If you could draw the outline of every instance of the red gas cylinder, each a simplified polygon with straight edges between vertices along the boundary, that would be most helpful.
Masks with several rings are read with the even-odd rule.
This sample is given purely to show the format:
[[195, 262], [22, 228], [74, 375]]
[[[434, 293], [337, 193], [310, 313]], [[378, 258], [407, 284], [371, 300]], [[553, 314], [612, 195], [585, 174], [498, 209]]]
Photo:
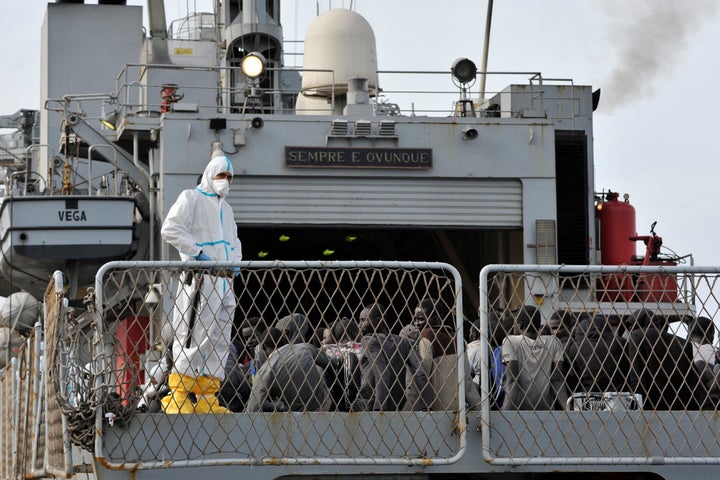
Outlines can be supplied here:
[[633, 284], [633, 277], [629, 274], [602, 274], [597, 281], [597, 296], [601, 302], [627, 302], [632, 301], [634, 291]]
[[[626, 199], [622, 202], [618, 200], [619, 194], [615, 192], [607, 192], [605, 202], [596, 205], [596, 215], [599, 221], [600, 237], [601, 263], [605, 265], [630, 265], [636, 253], [635, 241], [629, 239], [637, 235], [635, 209]], [[608, 302], [623, 301], [630, 301], [633, 295], [633, 285], [632, 276], [625, 274], [601, 275], [597, 287], [600, 301]]]
[[600, 245], [602, 265], [630, 265], [636, 253], [636, 242], [629, 238], [637, 235], [635, 209], [626, 199], [622, 202], [618, 200], [619, 194], [615, 192], [607, 192], [605, 202], [598, 204], [596, 212], [600, 227]]

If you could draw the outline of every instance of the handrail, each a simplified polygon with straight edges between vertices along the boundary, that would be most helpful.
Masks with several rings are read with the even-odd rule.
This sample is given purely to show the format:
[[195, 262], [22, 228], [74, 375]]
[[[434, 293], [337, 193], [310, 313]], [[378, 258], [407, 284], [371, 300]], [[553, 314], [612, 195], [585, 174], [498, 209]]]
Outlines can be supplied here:
[[113, 165], [114, 169], [113, 176], [114, 177], [113, 194], [117, 195], [118, 191], [117, 180], [117, 172], [118, 168], [117, 161], [117, 150], [110, 145], [101, 145], [91, 145], [88, 149], [88, 195], [91, 196], [92, 194], [92, 179], [93, 181], [92, 172], [92, 153], [94, 149], [99, 148], [107, 148], [111, 150], [113, 154]]
[[[658, 438], [668, 431], [678, 435], [695, 435], [692, 427], [697, 421], [698, 429], [708, 434], [710, 444], [718, 441], [717, 432], [711, 427], [703, 427], [705, 420], [693, 409], [663, 411], [650, 409], [622, 412], [543, 411], [545, 412], [503, 410], [499, 412], [491, 412], [490, 402], [483, 402], [480, 417], [480, 428], [482, 439], [482, 456], [485, 461], [496, 466], [527, 465], [593, 465], [720, 464], [720, 458], [712, 447], [673, 453], [656, 454]], [[482, 342], [480, 346], [481, 374], [481, 394], [485, 399], [490, 397], [490, 318], [492, 294], [497, 288], [492, 279], [510, 276], [521, 285], [520, 278], [547, 278], [558, 279], [570, 274], [585, 275], [593, 277], [621, 275], [681, 277], [686, 276], [692, 278], [710, 275], [714, 278], [720, 275], [720, 267], [597, 265], [485, 265], [480, 274], [480, 327]], [[521, 450], [514, 432], [506, 433], [507, 451], [498, 452], [491, 439], [496, 428], [492, 422], [523, 422], [527, 429], [532, 422], [540, 421], [547, 425], [557, 425], [564, 436], [579, 436], [587, 434], [587, 439], [581, 441], [581, 447], [590, 450], [582, 456], [571, 456], [578, 451], [575, 445], [567, 445], [567, 449], [555, 454], [546, 451], [528, 454], [536, 445], [523, 445], [528, 450]], [[584, 311], [604, 313], [604, 309], [614, 312], [624, 312], [631, 303], [623, 301], [610, 302], [583, 296]], [[611, 452], [603, 456], [604, 450], [592, 450], [596, 442], [603, 442], [604, 448], [609, 440], [616, 449], [623, 451], [630, 437], [642, 429], [641, 445], [621, 457]], [[668, 311], [686, 315], [702, 315], [702, 312], [694, 312], [694, 307], [682, 302], [688, 300], [687, 296], [679, 297], [674, 301], [666, 301]], [[600, 433], [578, 429], [587, 429], [588, 422], [593, 420], [603, 429], [606, 422], [612, 423], [613, 433], [610, 439], [604, 436], [607, 432]], [[556, 296], [536, 304], [550, 309], [559, 308], [566, 301], [563, 296]], [[663, 302], [659, 300], [646, 300], [636, 308], [652, 309], [662, 315]], [[673, 293], [683, 295], [682, 291], [673, 285]], [[713, 410], [705, 410], [707, 418], [712, 418]], [[681, 424], [687, 427], [685, 433], [680, 429]], [[542, 295], [534, 290], [533, 295]]]
[[[245, 92], [246, 85], [237, 86], [228, 84], [226, 80], [242, 74], [239, 67], [186, 66], [159, 64], [130, 63], [124, 66], [116, 78], [116, 91], [113, 98], [125, 98], [121, 108], [128, 115], [139, 112], [154, 111], [161, 112], [160, 92], [167, 77], [162, 76], [153, 85], [149, 71], [158, 70], [192, 72], [215, 72], [218, 79], [227, 79], [222, 83], [209, 85], [200, 78], [195, 85], [190, 81], [179, 86], [186, 92], [186, 103], [192, 92], [202, 100], [196, 103], [199, 109], [211, 109], [215, 112], [230, 113], [232, 108], [241, 108], [240, 104], [231, 104], [230, 99]], [[375, 99], [392, 95], [402, 98], [388, 98], [391, 102], [400, 105], [400, 111], [414, 112], [412, 114], [433, 114], [452, 115], [454, 107], [440, 105], [447, 100], [454, 101], [459, 95], [458, 90], [451, 88], [450, 72], [431, 70], [379, 70], [375, 73], [377, 89], [368, 93]], [[507, 77], [511, 82], [533, 86], [531, 104], [539, 102], [535, 108], [540, 110], [544, 108], [545, 85], [552, 80], [543, 78], [541, 72], [525, 71], [486, 71], [481, 73], [487, 79]], [[266, 69], [268, 73], [293, 72], [300, 74], [308, 72], [326, 72], [334, 75], [333, 69], [306, 69], [302, 67], [274, 67]], [[262, 89], [259, 93], [277, 98], [282, 95], [299, 95], [303, 89], [287, 89], [270, 87]], [[414, 88], [429, 77], [431, 84], [438, 84], [431, 78], [448, 77], [446, 87]], [[483, 99], [474, 99], [482, 110], [492, 99], [500, 90], [489, 90]], [[129, 90], [138, 87], [142, 89], [138, 97], [145, 97], [144, 101], [132, 102]], [[334, 111], [337, 87], [329, 85], [332, 89], [329, 111]], [[560, 119], [574, 119], [577, 109], [573, 107]], [[552, 79], [561, 84], [569, 83], [574, 87], [571, 79]], [[278, 105], [269, 107], [270, 112], [281, 112]], [[158, 93], [155, 103], [150, 97], [156, 89]], [[427, 98], [426, 106], [420, 105], [422, 98]], [[514, 112], [505, 112], [510, 116], [516, 116]], [[570, 100], [575, 104], [578, 99], [574, 97]], [[380, 88], [381, 81], [385, 88]], [[410, 77], [400, 79], [396, 77]]]
[[[159, 261], [115, 261], [106, 264], [97, 271], [93, 313], [96, 330], [101, 337], [109, 332], [108, 322], [114, 320], [111, 310], [135, 296], [145, 298], [146, 289], [157, 289], [156, 284], [143, 284], [131, 281], [130, 289], [116, 289], [116, 274], [128, 279], [136, 275], [142, 278], [162, 279], [162, 301], [174, 302], [167, 295], [174, 290], [171, 280], [183, 271], [222, 271], [231, 267], [240, 269], [238, 275], [262, 275], [266, 271], [277, 271], [282, 278], [289, 272], [306, 271], [308, 275], [336, 274], [345, 279], [355, 276], [345, 274], [345, 270], [388, 270], [393, 275], [413, 275], [407, 272], [426, 272], [448, 285], [447, 300], [452, 302], [453, 309], [452, 316], [453, 325], [458, 333], [456, 337], [457, 365], [456, 376], [458, 405], [465, 405], [465, 385], [462, 293], [460, 273], [450, 264], [436, 262], [360, 261], [245, 261], [241, 262]], [[447, 450], [422, 452], [419, 456], [403, 453], [384, 456], [379, 453], [351, 454], [345, 455], [340, 437], [334, 444], [338, 450], [326, 451], [325, 446], [314, 452], [292, 453], [292, 447], [287, 453], [258, 455], [244, 452], [219, 452], [208, 458], [181, 457], [170, 458], [118, 459], [117, 454], [107, 448], [103, 435], [95, 435], [95, 457], [109, 469], [146, 469], [222, 465], [390, 465], [403, 466], [448, 465], [458, 462], [465, 452], [467, 445], [466, 415], [460, 414], [456, 416], [447, 411], [392, 411], [387, 412], [367, 411], [366, 414], [385, 424], [395, 415], [398, 422], [406, 415], [435, 432], [436, 441], [448, 442]], [[256, 428], [265, 421], [273, 421], [271, 416], [259, 416], [253, 412], [242, 412], [233, 417], [238, 429], [248, 428], [247, 422], [258, 422]], [[313, 415], [326, 415], [325, 419], [330, 422], [339, 420], [335, 412], [297, 411], [299, 421], [311, 420]], [[95, 344], [98, 372], [107, 370], [104, 341]], [[95, 420], [96, 431], [102, 431], [105, 420], [102, 409], [97, 409]], [[397, 435], [412, 443], [413, 439], [401, 430]], [[418, 287], [414, 281], [408, 280], [407, 286]], [[332, 290], [332, 295], [340, 295], [340, 291]], [[254, 433], [263, 435], [263, 428]], [[274, 435], [271, 428], [265, 434]], [[292, 440], [282, 437], [282, 442]], [[155, 428], [148, 423], [148, 428]]]

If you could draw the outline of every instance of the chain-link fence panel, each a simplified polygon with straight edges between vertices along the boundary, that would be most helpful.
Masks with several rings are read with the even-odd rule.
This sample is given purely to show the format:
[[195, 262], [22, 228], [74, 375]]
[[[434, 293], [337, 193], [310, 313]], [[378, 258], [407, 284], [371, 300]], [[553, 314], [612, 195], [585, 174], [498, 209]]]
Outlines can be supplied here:
[[94, 316], [94, 293], [92, 288], [83, 300], [85, 307], [69, 307], [62, 294], [61, 279], [52, 279], [46, 292], [46, 322], [47, 356], [49, 363], [47, 370], [47, 385], [50, 401], [48, 405], [48, 451], [49, 459], [48, 470], [55, 475], [65, 475], [72, 469], [71, 444], [92, 452], [96, 439], [96, 419], [106, 405], [110, 405], [119, 422], [123, 422], [133, 414], [133, 409], [117, 404], [118, 394], [108, 389], [102, 369], [104, 354], [98, 346], [100, 342]]
[[[20, 337], [10, 363], [3, 368], [0, 378], [0, 397], [2, 416], [0, 420], [0, 453], [0, 478], [46, 478], [49, 474], [68, 478], [73, 471], [69, 454], [69, 443], [64, 440], [63, 418], [57, 406], [56, 395], [48, 393], [46, 346], [55, 349], [57, 336], [55, 327], [62, 316], [63, 306], [62, 285], [56, 295], [46, 295], [44, 321], [52, 340], [46, 345], [43, 326], [39, 323], [32, 329], [23, 332], [24, 336]], [[48, 292], [54, 291], [55, 281], [51, 280]]]
[[720, 400], [720, 368], [714, 319], [718, 312], [717, 285], [720, 269], [689, 267], [632, 267], [498, 266], [485, 267], [481, 274], [481, 321], [476, 331], [478, 339], [467, 346], [473, 372], [477, 372], [483, 398], [483, 449], [486, 460], [498, 464], [586, 464], [680, 462], [720, 462], [720, 441], [714, 421]]
[[23, 476], [26, 468], [27, 446], [28, 416], [27, 417], [30, 398], [30, 378], [29, 371], [31, 363], [31, 359], [32, 345], [26, 340], [21, 346], [18, 353], [17, 392], [15, 411], [17, 416], [16, 426], [14, 432], [16, 436], [14, 457], [15, 461], [15, 472], [16, 478]]
[[14, 459], [15, 429], [17, 414], [17, 406], [15, 400], [17, 397], [16, 388], [16, 373], [17, 359], [13, 358], [0, 372], [0, 444], [1, 448], [0, 453], [0, 478], [6, 479], [14, 477]]
[[[68, 479], [74, 471], [71, 444], [71, 437], [77, 440], [79, 431], [84, 433], [79, 437], [86, 438], [91, 436], [86, 425], [81, 425], [76, 422], [68, 422], [68, 418], [75, 418], [75, 411], [68, 408], [74, 380], [67, 382], [62, 379], [72, 369], [68, 369], [67, 357], [68, 351], [67, 328], [66, 323], [75, 324], [69, 311], [68, 301], [65, 297], [63, 279], [60, 272], [55, 272], [46, 289], [44, 299], [44, 336], [45, 342], [44, 381], [41, 387], [45, 389], [45, 395], [41, 395], [45, 413], [45, 431], [46, 447], [44, 452], [47, 474]], [[88, 444], [88, 440], [76, 442], [81, 445]], [[68, 413], [67, 417], [63, 414], [63, 410]], [[94, 413], [91, 420], [94, 424]]]
[[[100, 343], [94, 357], [100, 361], [93, 397], [107, 399], [98, 418], [103, 430], [102, 445], [96, 454], [121, 468], [145, 468], [218, 463], [255, 464], [316, 463], [341, 464], [399, 464], [452, 463], [465, 452], [465, 405], [478, 406], [481, 398], [471, 383], [463, 350], [464, 340], [460, 274], [448, 264], [385, 262], [253, 262], [236, 265], [166, 262], [117, 263], [106, 264], [96, 282], [97, 325]], [[80, 346], [68, 347], [67, 359], [86, 352]], [[133, 412], [125, 417], [118, 423], [119, 412]], [[466, 403], [466, 385], [472, 386]]]
[[45, 469], [46, 429], [44, 380], [45, 381], [43, 342], [42, 328], [38, 325], [32, 332], [28, 340], [28, 356], [27, 381], [28, 397], [24, 414], [26, 421], [26, 434], [23, 440], [25, 463], [25, 478], [43, 478], [46, 474]]
[[[45, 478], [49, 475], [69, 476], [72, 471], [66, 451], [63, 435], [62, 416], [57, 408], [54, 396], [47, 396], [47, 368], [44, 331], [42, 324], [37, 324], [34, 328], [23, 332], [25, 336], [20, 337], [17, 343], [17, 354], [13, 353], [11, 364], [2, 369], [2, 390], [0, 394], [2, 401], [2, 436], [0, 440], [2, 444], [2, 478]], [[54, 325], [52, 312], [54, 308], [46, 298], [45, 320]]]

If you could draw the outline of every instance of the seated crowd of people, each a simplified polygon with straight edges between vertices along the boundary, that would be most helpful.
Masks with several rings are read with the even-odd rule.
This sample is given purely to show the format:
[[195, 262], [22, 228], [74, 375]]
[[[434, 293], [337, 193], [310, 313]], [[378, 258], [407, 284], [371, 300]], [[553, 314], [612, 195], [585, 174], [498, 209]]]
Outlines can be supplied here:
[[[507, 410], [541, 410], [570, 408], [572, 395], [586, 396], [590, 393], [623, 393], [641, 400], [642, 408], [652, 410], [684, 410], [715, 409], [720, 399], [720, 367], [714, 345], [715, 326], [709, 318], [699, 317], [686, 321], [688, 334], [686, 339], [670, 332], [668, 318], [647, 309], [638, 310], [627, 318], [599, 315], [576, 315], [568, 311], [558, 311], [544, 324], [539, 310], [530, 305], [502, 318], [491, 316], [490, 329], [492, 408]], [[472, 341], [467, 348], [473, 373], [478, 367], [479, 360]]]
[[[384, 307], [376, 302], [362, 307], [358, 322], [344, 317], [323, 328], [321, 337], [315, 335], [307, 318], [298, 312], [288, 315], [267, 326], [258, 317], [248, 318], [239, 326], [228, 355], [223, 383], [218, 398], [231, 412], [330, 411], [459, 410], [457, 334], [440, 302], [425, 298], [415, 307], [412, 320], [394, 335]], [[503, 317], [490, 313], [489, 332], [490, 399], [493, 410], [547, 410], [571, 408], [573, 395], [594, 392], [623, 392], [641, 399], [644, 410], [682, 410], [715, 409], [720, 402], [720, 366], [714, 346], [715, 326], [709, 318], [697, 317], [687, 323], [687, 339], [668, 332], [668, 318], [643, 308], [627, 318], [556, 311], [544, 324], [539, 309], [527, 305]], [[482, 359], [479, 321], [472, 324], [464, 350], [466, 408], [479, 409]], [[152, 387], [147, 404], [150, 411], [158, 411], [157, 400], [164, 390]], [[161, 376], [156, 370], [149, 375], [153, 384], [159, 384]]]
[[[221, 404], [233, 412], [312, 411], [335, 411], [460, 410], [459, 404], [457, 339], [454, 327], [445, 325], [447, 315], [438, 302], [426, 298], [414, 309], [412, 322], [396, 334], [392, 333], [385, 307], [377, 302], [361, 308], [358, 322], [345, 318], [333, 322], [323, 330], [321, 341], [315, 336], [308, 319], [298, 312], [288, 315], [267, 326], [258, 318], [248, 318], [239, 326], [227, 358], [224, 380], [218, 395]], [[467, 373], [466, 403], [471, 409], [480, 406], [480, 396]], [[149, 406], [149, 411], [158, 411], [157, 407]]]

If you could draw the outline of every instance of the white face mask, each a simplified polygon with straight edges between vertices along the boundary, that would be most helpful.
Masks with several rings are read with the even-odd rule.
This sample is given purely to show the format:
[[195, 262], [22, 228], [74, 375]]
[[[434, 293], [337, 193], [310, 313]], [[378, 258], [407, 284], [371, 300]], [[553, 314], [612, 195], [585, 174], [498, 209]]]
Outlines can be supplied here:
[[230, 185], [228, 180], [222, 179], [214, 180], [212, 182], [213, 189], [217, 195], [222, 196], [226, 196], [229, 192]]

